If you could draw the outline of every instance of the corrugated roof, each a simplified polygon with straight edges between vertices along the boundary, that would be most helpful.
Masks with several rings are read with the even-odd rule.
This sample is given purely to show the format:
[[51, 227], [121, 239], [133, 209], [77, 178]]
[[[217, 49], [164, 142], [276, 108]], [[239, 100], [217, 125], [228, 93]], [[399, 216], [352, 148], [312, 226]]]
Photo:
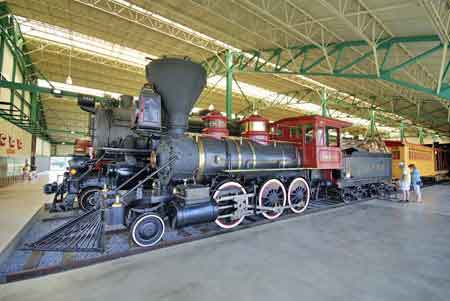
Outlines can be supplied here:
[[[367, 37], [384, 38], [392, 36], [429, 35], [437, 34], [421, 1], [349, 0], [314, 1], [286, 0], [221, 1], [217, 0], [165, 0], [155, 1], [133, 0], [16, 0], [8, 2], [15, 15], [43, 22], [157, 56], [169, 55], [188, 56], [197, 61], [202, 61], [225, 47], [220, 42], [244, 50], [357, 40]], [[96, 60], [78, 53], [73, 47], [70, 53], [61, 50], [61, 45], [42, 47], [42, 41], [27, 37], [27, 46], [32, 52], [33, 63], [52, 81], [64, 82], [68, 73], [69, 56], [71, 56], [71, 74], [74, 84], [114, 92], [136, 95], [145, 80], [144, 74], [116, 63], [111, 59]], [[314, 79], [326, 85], [371, 102], [387, 112], [394, 112], [420, 125], [433, 128], [444, 134], [450, 132], [446, 102], [437, 97], [401, 87], [381, 80], [351, 79], [327, 77], [315, 77]], [[319, 104], [319, 96], [315, 92], [307, 94], [311, 83], [306, 83], [296, 76], [249, 74], [236, 73], [236, 79], [279, 93], [300, 92], [309, 101]], [[430, 76], [439, 72], [441, 59], [439, 55], [432, 55], [417, 66], [402, 71], [399, 76], [406, 78], [414, 76], [416, 80], [437, 82]], [[429, 44], [404, 45], [395, 51], [394, 59], [400, 62], [429, 48]], [[224, 111], [224, 92], [217, 90], [197, 102], [202, 106], [211, 103]], [[367, 118], [367, 110], [361, 110], [330, 102], [329, 107], [361, 117]], [[282, 108], [276, 110], [272, 108], [264, 112], [271, 119], [290, 116], [299, 112]], [[245, 107], [246, 100], [242, 97], [235, 97], [234, 109], [238, 111]], [[361, 52], [355, 48], [343, 61], [354, 59]], [[396, 125], [396, 120], [388, 116], [382, 121], [388, 125]], [[374, 70], [373, 64], [356, 67]], [[197, 37], [190, 29], [202, 33], [206, 37]], [[318, 51], [308, 59], [317, 58], [323, 54]], [[417, 105], [419, 101], [421, 113], [417, 117]], [[164, 22], [165, 18], [177, 23]], [[423, 71], [417, 74], [417, 68]]]

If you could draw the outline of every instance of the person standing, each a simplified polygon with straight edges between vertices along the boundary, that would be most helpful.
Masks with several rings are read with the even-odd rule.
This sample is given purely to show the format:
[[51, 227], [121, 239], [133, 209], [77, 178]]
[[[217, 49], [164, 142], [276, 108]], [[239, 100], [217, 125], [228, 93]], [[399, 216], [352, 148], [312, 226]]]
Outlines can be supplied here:
[[405, 166], [404, 162], [400, 162], [399, 167], [401, 170], [401, 178], [399, 183], [400, 185], [400, 189], [402, 192], [402, 200], [399, 201], [401, 202], [409, 202], [410, 191], [411, 181], [411, 176], [409, 168]]
[[411, 169], [411, 180], [413, 188], [416, 198], [416, 202], [422, 202], [421, 187], [422, 184], [420, 172], [413, 163], [407, 166]]
[[29, 165], [28, 160], [25, 160], [25, 164], [23, 168], [22, 169], [22, 176], [23, 180], [29, 180], [30, 178], [30, 169], [31, 171], [30, 164]]

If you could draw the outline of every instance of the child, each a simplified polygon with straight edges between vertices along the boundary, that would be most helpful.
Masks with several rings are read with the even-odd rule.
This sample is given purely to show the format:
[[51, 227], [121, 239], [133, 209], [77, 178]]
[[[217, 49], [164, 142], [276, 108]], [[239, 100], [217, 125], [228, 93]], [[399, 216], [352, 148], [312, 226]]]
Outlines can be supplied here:
[[415, 192], [417, 202], [422, 202], [421, 191], [421, 187], [422, 183], [420, 173], [419, 171], [414, 164], [411, 164], [407, 166], [411, 169], [411, 180], [414, 192]]

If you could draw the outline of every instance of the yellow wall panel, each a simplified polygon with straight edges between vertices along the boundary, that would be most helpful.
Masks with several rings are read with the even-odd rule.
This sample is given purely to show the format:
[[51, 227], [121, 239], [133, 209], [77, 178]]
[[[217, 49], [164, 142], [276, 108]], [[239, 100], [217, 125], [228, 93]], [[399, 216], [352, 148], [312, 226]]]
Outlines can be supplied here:
[[14, 102], [15, 108], [16, 110], [20, 110], [21, 106], [21, 100], [19, 96], [15, 95], [14, 96]]
[[[0, 100], [4, 102], [10, 102], [10, 97], [11, 93], [9, 89], [1, 88], [0, 91]], [[3, 105], [2, 107], [4, 107]]]
[[6, 79], [11, 81], [12, 80], [13, 60], [13, 55], [9, 48], [10, 47], [4, 47], [4, 53], [3, 64], [2, 73], [3, 75]]
[[23, 76], [19, 68], [19, 66], [16, 62], [16, 67], [15, 82], [22, 83], [23, 83]]

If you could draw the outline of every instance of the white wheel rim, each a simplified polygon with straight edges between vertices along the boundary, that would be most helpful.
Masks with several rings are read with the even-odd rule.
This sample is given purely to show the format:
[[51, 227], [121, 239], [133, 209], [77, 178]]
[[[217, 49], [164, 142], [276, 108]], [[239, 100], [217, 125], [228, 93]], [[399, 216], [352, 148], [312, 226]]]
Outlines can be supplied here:
[[[162, 238], [165, 232], [165, 226], [164, 222], [161, 217], [157, 216], [159, 215], [148, 214], [140, 217], [138, 219], [134, 225], [132, 229], [132, 238], [134, 243], [141, 247], [149, 247], [154, 245], [158, 243]], [[140, 223], [147, 218], [151, 218], [149, 217], [156, 217], [160, 222], [162, 226], [162, 231], [160, 235], [156, 241], [150, 244], [143, 244], [139, 242], [136, 238], [136, 230]]]
[[[283, 208], [286, 204], [286, 191], [283, 184], [278, 180], [276, 179], [272, 179], [266, 182], [265, 182], [263, 186], [262, 186], [258, 195], [258, 200], [259, 206], [264, 206], [262, 199], [262, 193], [268, 185], [275, 184], [282, 188], [283, 196]], [[272, 220], [277, 218], [283, 213], [284, 209], [281, 209], [280, 212], [279, 212], [274, 215], [263, 211], [262, 214], [265, 218]]]
[[[305, 211], [309, 204], [310, 198], [310, 189], [308, 184], [305, 179], [301, 178], [295, 178], [291, 183], [289, 186], [288, 193], [288, 202], [291, 210], [295, 213], [301, 213], [304, 211]], [[296, 208], [292, 203], [291, 196], [292, 190], [296, 187], [295, 185], [299, 182], [303, 183], [306, 188], [306, 194], [307, 196], [305, 204], [301, 209], [296, 209]]]
[[[246, 191], [242, 185], [236, 182], [230, 181], [232, 182], [227, 182], [221, 185], [216, 191], [213, 196], [213, 199], [217, 201], [218, 194], [222, 191], [220, 190], [231, 187], [237, 188], [241, 190], [243, 194], [246, 194]], [[237, 226], [244, 220], [245, 216], [243, 216], [234, 222], [230, 224], [226, 224], [220, 221], [218, 217], [215, 221], [215, 222], [218, 226], [225, 229], [229, 229], [233, 228]]]

